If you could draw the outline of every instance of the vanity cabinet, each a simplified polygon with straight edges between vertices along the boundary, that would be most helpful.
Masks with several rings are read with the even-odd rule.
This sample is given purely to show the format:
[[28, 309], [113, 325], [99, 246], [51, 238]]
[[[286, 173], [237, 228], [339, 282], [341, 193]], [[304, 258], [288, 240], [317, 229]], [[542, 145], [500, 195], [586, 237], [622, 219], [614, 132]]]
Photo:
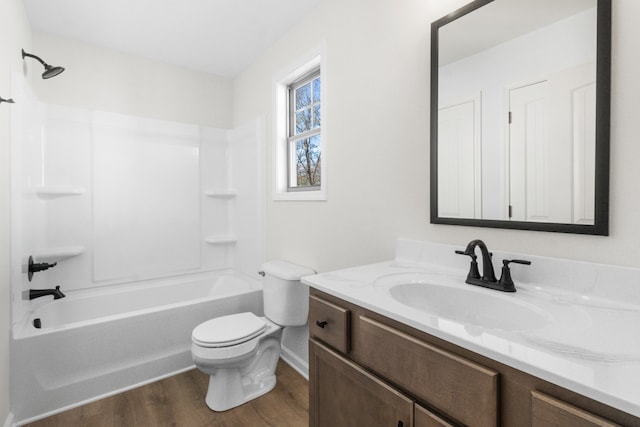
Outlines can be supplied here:
[[310, 337], [309, 410], [311, 427], [370, 426], [410, 427], [459, 426], [547, 427], [640, 426], [640, 419], [448, 342], [313, 288], [310, 296], [309, 319]]

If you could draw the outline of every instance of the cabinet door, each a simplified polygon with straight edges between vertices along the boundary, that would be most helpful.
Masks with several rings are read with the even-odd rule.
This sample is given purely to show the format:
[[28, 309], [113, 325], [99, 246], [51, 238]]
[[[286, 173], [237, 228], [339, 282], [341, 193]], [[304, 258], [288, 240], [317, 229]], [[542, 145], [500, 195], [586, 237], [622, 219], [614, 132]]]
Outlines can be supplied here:
[[455, 427], [455, 425], [427, 409], [417, 404], [415, 406], [415, 422], [414, 427]]
[[310, 375], [309, 382], [310, 402], [309, 415], [310, 427], [369, 427], [374, 426], [387, 427], [413, 427], [413, 401], [343, 357], [311, 339], [310, 341]]
[[544, 394], [536, 391], [531, 391], [532, 405], [532, 427], [620, 427], [619, 425], [611, 422], [584, 410]]

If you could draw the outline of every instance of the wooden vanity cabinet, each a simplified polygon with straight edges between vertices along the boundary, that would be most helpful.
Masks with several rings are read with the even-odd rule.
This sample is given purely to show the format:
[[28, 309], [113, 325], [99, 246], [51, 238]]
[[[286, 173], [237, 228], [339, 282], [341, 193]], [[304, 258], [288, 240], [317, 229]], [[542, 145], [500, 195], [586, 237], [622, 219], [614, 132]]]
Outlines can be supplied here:
[[311, 289], [309, 315], [310, 343], [309, 361], [310, 427], [366, 426], [415, 427], [493, 426], [514, 427], [583, 427], [640, 426], [640, 419], [495, 361], [325, 293]]

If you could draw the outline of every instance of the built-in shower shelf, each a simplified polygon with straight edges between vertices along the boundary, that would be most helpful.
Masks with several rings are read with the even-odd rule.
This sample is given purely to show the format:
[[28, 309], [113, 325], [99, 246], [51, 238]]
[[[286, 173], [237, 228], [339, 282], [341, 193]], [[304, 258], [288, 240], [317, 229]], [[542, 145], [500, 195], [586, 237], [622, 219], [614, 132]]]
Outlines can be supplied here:
[[226, 235], [222, 236], [210, 236], [205, 239], [206, 243], [213, 245], [228, 245], [235, 244], [237, 241], [237, 237], [232, 235]]
[[210, 190], [205, 192], [205, 195], [209, 197], [223, 199], [228, 199], [235, 198], [237, 195], [237, 191], [233, 190]]
[[85, 188], [80, 186], [73, 186], [61, 185], [59, 186], [43, 186], [35, 187], [35, 192], [37, 196], [41, 198], [46, 199], [69, 196], [81, 195], [85, 193]]
[[82, 254], [86, 249], [82, 246], [67, 246], [63, 247], [58, 247], [48, 248], [40, 250], [33, 254], [33, 256], [36, 261], [40, 261], [57, 262], [64, 259], [76, 256]]

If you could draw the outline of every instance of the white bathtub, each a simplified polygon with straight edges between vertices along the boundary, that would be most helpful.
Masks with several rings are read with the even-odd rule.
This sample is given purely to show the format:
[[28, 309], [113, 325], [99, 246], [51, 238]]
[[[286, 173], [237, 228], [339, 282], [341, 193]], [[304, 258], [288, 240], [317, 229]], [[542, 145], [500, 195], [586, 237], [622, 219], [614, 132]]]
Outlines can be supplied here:
[[[97, 290], [69, 292], [67, 298], [34, 303], [37, 307], [22, 324], [14, 327], [11, 351], [11, 375], [12, 411], [18, 424], [32, 420], [189, 369], [193, 366], [190, 353], [191, 331], [198, 324], [212, 317], [244, 311], [251, 311], [262, 316], [261, 281], [233, 271], [193, 275]], [[36, 319], [40, 320], [41, 328], [33, 327]]]

